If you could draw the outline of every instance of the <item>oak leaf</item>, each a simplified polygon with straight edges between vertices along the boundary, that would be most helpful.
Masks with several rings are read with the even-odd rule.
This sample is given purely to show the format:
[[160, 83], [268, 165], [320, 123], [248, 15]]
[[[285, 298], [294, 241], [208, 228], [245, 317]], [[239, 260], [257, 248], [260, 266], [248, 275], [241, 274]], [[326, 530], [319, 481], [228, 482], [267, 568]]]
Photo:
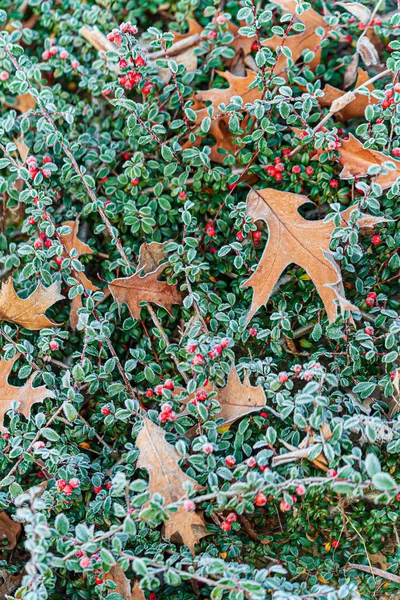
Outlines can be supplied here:
[[[299, 214], [298, 210], [303, 204], [311, 202], [306, 196], [267, 188], [259, 191], [253, 190], [248, 194], [246, 213], [256, 221], [261, 220], [267, 223], [269, 234], [268, 241], [256, 271], [241, 287], [253, 287], [253, 299], [246, 321], [247, 323], [262, 305], [266, 304], [279, 277], [290, 264], [295, 263], [304, 269], [313, 281], [322, 300], [330, 322], [336, 320], [338, 303], [342, 312], [346, 309], [352, 311], [357, 309], [344, 298], [344, 289], [340, 269], [329, 249], [332, 233], [335, 228], [333, 222], [315, 221], [308, 221]], [[360, 228], [372, 228], [384, 219], [373, 217], [362, 213], [357, 223]], [[346, 223], [357, 206], [352, 206], [342, 212], [342, 226]]]
[[[350, 133], [348, 141], [342, 141], [339, 151], [339, 161], [343, 168], [339, 175], [340, 179], [349, 179], [355, 177], [362, 177], [367, 176], [369, 167], [377, 165], [386, 171], [377, 176], [375, 180], [384, 189], [391, 187], [400, 175], [400, 162], [381, 152], [370, 149], [365, 149], [362, 143]], [[395, 169], [391, 170], [385, 169], [384, 163], [390, 162], [395, 165]]]
[[54, 303], [64, 298], [60, 293], [60, 282], [56, 282], [46, 288], [40, 282], [34, 291], [25, 299], [21, 299], [15, 291], [11, 276], [5, 283], [3, 281], [0, 293], [0, 320], [13, 322], [27, 329], [34, 330], [39, 330], [46, 327], [55, 327], [59, 325], [44, 315], [45, 311]]
[[[157, 493], [164, 497], [166, 505], [175, 503], [183, 499], [188, 494], [183, 483], [190, 483], [197, 492], [204, 488], [193, 479], [185, 474], [179, 466], [180, 457], [173, 446], [166, 441], [163, 430], [145, 417], [143, 427], [138, 436], [136, 444], [140, 452], [137, 464], [137, 468], [145, 468], [149, 474], [149, 483], [148, 490], [152, 495]], [[164, 522], [164, 534], [167, 539], [177, 538], [194, 553], [194, 545], [207, 534], [203, 517], [196, 512], [187, 512], [180, 503], [178, 510], [170, 514], [169, 519]]]
[[141, 302], [145, 301], [149, 303], [153, 303], [164, 308], [171, 314], [173, 304], [180, 304], [183, 298], [183, 294], [177, 290], [177, 286], [157, 279], [169, 264], [167, 263], [157, 267], [156, 269], [142, 276], [143, 268], [137, 270], [135, 274], [129, 277], [119, 278], [113, 280], [108, 286], [114, 298], [120, 307], [126, 303], [133, 318], [140, 320]]
[[[196, 113], [195, 127], [200, 127], [203, 119], [209, 116], [208, 110], [203, 103], [210, 101], [214, 110], [208, 134], [215, 138], [215, 144], [211, 146], [211, 151], [209, 157], [211, 161], [222, 163], [228, 153], [234, 153], [238, 146], [235, 141], [235, 138], [229, 130], [229, 116], [226, 116], [220, 106], [222, 104], [228, 105], [233, 96], [240, 96], [243, 100], [243, 104], [252, 103], [257, 99], [261, 98], [262, 94], [257, 86], [250, 88], [248, 87], [256, 81], [256, 74], [247, 69], [245, 77], [239, 77], [227, 71], [216, 71], [217, 74], [223, 78], [229, 83], [229, 87], [225, 88], [212, 88], [208, 90], [200, 92], [196, 95], [194, 109]], [[198, 135], [194, 144], [188, 141], [182, 146], [185, 148], [195, 145], [199, 145], [205, 136], [196, 134]], [[244, 129], [247, 123], [247, 117], [241, 123], [242, 134], [245, 133]], [[219, 152], [220, 148], [226, 151], [223, 153]]]
[[265, 394], [261, 385], [253, 386], [250, 384], [248, 372], [246, 372], [243, 383], [241, 382], [234, 364], [232, 364], [228, 377], [226, 387], [218, 389], [217, 396], [217, 400], [221, 406], [221, 410], [218, 414], [218, 418], [222, 417], [225, 421], [225, 425], [232, 424], [239, 418], [259, 410], [265, 406], [266, 400]]
[[145, 274], [155, 271], [158, 267], [161, 261], [163, 261], [167, 256], [164, 249], [168, 242], [161, 243], [155, 242], [151, 242], [150, 244], [144, 243], [141, 246], [139, 252], [139, 260], [137, 269], [142, 271]]
[[[69, 234], [62, 235], [61, 238], [69, 254], [74, 248], [78, 253], [78, 257], [87, 254], [92, 254], [93, 252], [92, 248], [87, 244], [78, 238], [79, 224], [79, 217], [74, 221], [69, 221], [62, 223], [62, 226], [68, 226], [71, 230]], [[78, 294], [71, 300], [70, 313], [70, 321], [72, 329], [75, 330], [78, 323], [78, 311], [82, 306], [82, 296]], [[100, 289], [90, 281], [82, 271], [79, 274], [80, 279], [86, 290], [95, 291]]]
[[[311, 8], [298, 15], [295, 9], [300, 5], [294, 0], [274, 0], [274, 3], [291, 14], [296, 16], [297, 19], [305, 25], [305, 30], [301, 33], [289, 36], [285, 38], [277, 35], [262, 41], [262, 45], [273, 50], [283, 46], [291, 50], [291, 58], [295, 62], [301, 57], [304, 50], [310, 50], [316, 53], [314, 57], [308, 64], [312, 70], [319, 65], [322, 51], [319, 45], [322, 38], [316, 32], [316, 28], [322, 28], [325, 34], [329, 31], [330, 27], [323, 17], [317, 12]], [[277, 58], [273, 73], [277, 75], [281, 74], [288, 66], [287, 57], [281, 52]]]
[[[21, 533], [22, 528], [21, 524], [11, 519], [9, 515], [3, 510], [0, 514], [0, 540], [7, 539], [9, 544], [7, 548], [12, 549], [17, 545], [18, 539]], [[1, 362], [0, 364], [0, 370], [1, 368]]]
[[131, 583], [118, 563], [112, 567], [110, 571], [104, 574], [104, 579], [107, 580], [112, 581], [116, 584], [116, 588], [111, 592], [120, 594], [124, 600], [145, 600], [144, 594], [139, 585], [138, 581], [135, 582], [133, 589], [131, 587]]
[[[339, 113], [340, 118], [344, 121], [354, 118], [360, 117], [364, 115], [365, 108], [370, 104], [376, 104], [380, 101], [370, 95], [368, 96], [357, 93], [346, 105], [337, 109]], [[339, 99], [344, 97], [349, 93], [327, 84], [323, 90], [325, 96], [318, 98], [319, 104], [324, 107], [332, 107], [333, 103]], [[358, 68], [358, 74], [356, 83], [356, 87], [363, 86], [365, 82], [369, 79], [368, 73], [362, 69]], [[366, 86], [371, 92], [375, 90], [373, 83]]]
[[35, 108], [36, 104], [36, 100], [28, 93], [24, 93], [26, 94], [19, 95], [14, 98], [12, 102], [5, 102], [6, 106], [12, 109], [15, 109], [19, 111], [23, 114], [28, 112], [30, 110]]
[[11, 360], [0, 359], [0, 389], [1, 393], [0, 408], [0, 431], [7, 431], [3, 424], [5, 415], [11, 408], [12, 402], [18, 402], [19, 404], [17, 411], [21, 413], [28, 419], [30, 418], [30, 413], [32, 405], [38, 402], [42, 402], [46, 398], [55, 398], [55, 393], [44, 386], [40, 386], [35, 388], [32, 385], [33, 381], [36, 376], [36, 372], [32, 374], [22, 387], [18, 387], [8, 384], [8, 378], [14, 364], [21, 354], [17, 354]]

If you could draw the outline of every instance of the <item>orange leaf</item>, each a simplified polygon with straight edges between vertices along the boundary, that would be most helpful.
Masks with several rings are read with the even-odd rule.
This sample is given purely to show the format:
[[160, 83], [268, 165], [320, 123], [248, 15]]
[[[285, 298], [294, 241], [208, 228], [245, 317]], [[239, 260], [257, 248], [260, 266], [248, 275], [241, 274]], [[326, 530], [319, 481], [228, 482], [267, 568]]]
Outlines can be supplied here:
[[11, 276], [2, 286], [0, 292], [0, 320], [3, 320], [16, 323], [24, 328], [32, 330], [39, 330], [48, 327], [55, 327], [59, 325], [44, 315], [44, 312], [54, 303], [64, 298], [60, 293], [60, 282], [56, 282], [46, 288], [40, 283], [38, 285], [35, 291], [30, 294], [27, 299], [21, 299], [15, 291]]

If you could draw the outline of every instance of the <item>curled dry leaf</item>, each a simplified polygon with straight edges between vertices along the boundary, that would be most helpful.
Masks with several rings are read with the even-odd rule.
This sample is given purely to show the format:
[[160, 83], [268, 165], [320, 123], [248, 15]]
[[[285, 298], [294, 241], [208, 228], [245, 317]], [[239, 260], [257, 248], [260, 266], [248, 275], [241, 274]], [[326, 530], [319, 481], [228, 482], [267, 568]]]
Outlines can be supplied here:
[[[74, 221], [68, 221], [63, 223], [62, 226], [67, 226], [71, 228], [71, 233], [61, 236], [61, 238], [69, 254], [74, 248], [78, 253], [78, 257], [87, 254], [92, 254], [93, 252], [92, 248], [87, 244], [79, 239], [77, 235], [79, 228], [79, 217]], [[82, 306], [82, 296], [79, 294], [72, 299], [70, 309], [70, 321], [72, 329], [75, 330], [78, 323], [78, 317], [77, 312]], [[90, 281], [82, 271], [78, 274], [86, 290], [95, 291], [100, 289]]]
[[0, 402], [0, 431], [6, 431], [3, 424], [5, 415], [11, 408], [12, 401], [20, 404], [16, 410], [29, 419], [32, 405], [38, 402], [42, 402], [46, 398], [55, 398], [54, 392], [46, 388], [46, 386], [41, 386], [34, 388], [32, 384], [37, 374], [33, 373], [22, 387], [17, 387], [9, 384], [8, 379], [14, 364], [21, 354], [17, 354], [10, 360], [0, 359], [0, 389], [1, 393]]
[[366, 66], [375, 65], [379, 65], [379, 55], [377, 49], [371, 41], [367, 36], [363, 36], [358, 39], [356, 47], [357, 51], [363, 60]]
[[349, 179], [355, 177], [363, 177], [368, 175], [368, 169], [372, 166], [378, 165], [384, 170], [384, 163], [390, 162], [395, 165], [395, 169], [378, 175], [375, 180], [384, 189], [391, 187], [400, 175], [400, 162], [381, 152], [370, 149], [365, 149], [362, 143], [354, 136], [350, 133], [348, 141], [342, 141], [339, 151], [339, 161], [343, 168], [339, 176], [342, 179]]
[[[9, 515], [3, 510], [0, 514], [0, 540], [3, 540], [5, 537], [8, 541], [8, 548], [11, 549], [15, 548], [22, 530], [21, 524], [11, 519]], [[1, 369], [1, 362], [0, 364], [0, 371]]]
[[153, 242], [149, 243], [151, 244], [143, 243], [141, 246], [139, 252], [139, 261], [137, 269], [145, 274], [155, 271], [163, 260], [167, 257], [164, 249], [168, 242], [163, 243]]
[[369, 8], [357, 2], [336, 2], [336, 5], [340, 6], [348, 12], [354, 16], [360, 21], [365, 24], [368, 24], [371, 20], [371, 12]]
[[[184, 483], [191, 483], [194, 490], [199, 491], [203, 489], [195, 480], [185, 474], [179, 466], [180, 457], [173, 446], [166, 441], [163, 430], [148, 419], [144, 418], [142, 428], [138, 436], [136, 444], [140, 452], [136, 467], [146, 469], [149, 474], [149, 482], [148, 491], [152, 494], [157, 493], [163, 496], [166, 505], [182, 500], [187, 494]], [[194, 553], [194, 545], [207, 534], [203, 517], [196, 512], [186, 512], [180, 503], [178, 510], [170, 513], [169, 519], [164, 522], [165, 534], [166, 539], [177, 538]]]
[[[324, 96], [317, 99], [319, 104], [324, 107], [330, 107], [331, 111], [340, 113], [341, 120], [346, 121], [353, 118], [357, 118], [363, 116], [366, 107], [370, 104], [377, 104], [379, 101], [371, 95], [367, 96], [358, 93], [346, 92], [327, 84], [324, 88]], [[356, 88], [364, 85], [369, 78], [368, 73], [360, 68], [357, 69], [357, 77]], [[371, 93], [375, 89], [372, 83], [366, 86]]]
[[347, 67], [343, 79], [343, 85], [345, 90], [352, 85], [357, 79], [359, 75], [358, 68], [360, 58], [358, 53], [356, 53]]
[[[255, 273], [241, 287], [252, 287], [254, 292], [251, 307], [246, 320], [247, 324], [261, 306], [266, 304], [277, 281], [282, 273], [290, 264], [294, 263], [302, 267], [313, 281], [322, 300], [330, 322], [334, 322], [338, 313], [338, 303], [342, 312], [346, 309], [352, 311], [357, 309], [344, 298], [344, 289], [340, 269], [329, 249], [332, 231], [336, 228], [332, 222], [308, 221], [299, 214], [298, 210], [303, 204], [311, 202], [307, 196], [269, 189], [259, 191], [253, 190], [248, 194], [246, 212], [255, 221], [262, 220], [268, 224], [269, 238]], [[361, 213], [358, 223], [359, 228], [372, 228], [375, 224], [385, 220]], [[352, 206], [341, 213], [344, 227], [357, 206]]]
[[45, 311], [56, 302], [64, 298], [60, 293], [60, 282], [56, 282], [46, 288], [40, 282], [35, 291], [30, 294], [27, 299], [21, 299], [15, 291], [11, 276], [5, 283], [3, 281], [0, 293], [0, 320], [3, 320], [16, 323], [24, 328], [32, 330], [39, 330], [48, 327], [55, 327], [59, 325], [44, 315]]
[[17, 147], [18, 152], [23, 164], [25, 164], [27, 158], [30, 152], [24, 140], [24, 137], [22, 132], [19, 138], [14, 138], [14, 142]]
[[23, 114], [27, 112], [32, 109], [34, 109], [36, 105], [36, 100], [28, 93], [24, 93], [26, 94], [19, 95], [13, 98], [12, 102], [5, 102], [5, 105], [10, 108], [13, 108], [19, 111]]
[[110, 571], [104, 574], [104, 579], [107, 580], [112, 581], [116, 584], [116, 588], [111, 592], [120, 594], [124, 600], [145, 600], [145, 596], [139, 585], [138, 581], [135, 582], [133, 589], [131, 589], [131, 583], [118, 563], [112, 567]]
[[183, 298], [183, 294], [177, 290], [177, 286], [160, 280], [158, 278], [168, 265], [165, 264], [158, 267], [154, 270], [142, 276], [143, 269], [137, 271], [133, 276], [114, 279], [109, 285], [110, 290], [120, 308], [124, 302], [128, 307], [133, 318], [139, 320], [141, 308], [140, 302], [147, 301], [155, 304], [164, 308], [171, 314], [173, 304], [181, 304]]

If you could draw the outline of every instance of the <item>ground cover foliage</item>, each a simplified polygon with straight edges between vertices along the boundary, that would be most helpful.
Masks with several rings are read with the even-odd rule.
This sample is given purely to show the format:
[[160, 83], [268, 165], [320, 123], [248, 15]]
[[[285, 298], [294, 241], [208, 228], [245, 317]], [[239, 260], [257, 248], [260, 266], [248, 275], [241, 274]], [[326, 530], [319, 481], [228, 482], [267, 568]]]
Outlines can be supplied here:
[[188, 600], [395, 598], [400, 594], [398, 512], [400, 503], [399, 456], [399, 251], [400, 18], [395, 1], [351, 2], [277, 0], [273, 3], [140, 0], [0, 0], [0, 257], [2, 286], [0, 292], [0, 471], [1, 597], [29, 599]]

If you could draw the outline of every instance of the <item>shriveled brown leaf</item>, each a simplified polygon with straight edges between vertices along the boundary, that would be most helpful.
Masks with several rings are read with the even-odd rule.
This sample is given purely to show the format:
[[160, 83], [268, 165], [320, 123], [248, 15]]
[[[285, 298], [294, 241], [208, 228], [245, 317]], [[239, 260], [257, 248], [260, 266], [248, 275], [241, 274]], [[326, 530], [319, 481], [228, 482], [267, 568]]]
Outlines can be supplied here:
[[344, 89], [346, 89], [354, 83], [357, 79], [359, 75], [358, 69], [359, 61], [359, 54], [355, 53], [344, 74], [343, 83]]
[[[302, 267], [312, 279], [323, 302], [330, 322], [334, 322], [338, 314], [337, 307], [338, 303], [341, 311], [357, 309], [345, 299], [343, 283], [339, 266], [335, 261], [329, 248], [332, 232], [335, 227], [332, 221], [326, 223], [322, 221], [308, 221], [299, 214], [298, 210], [303, 204], [311, 202], [306, 196], [269, 189], [257, 191], [253, 190], [247, 196], [247, 215], [251, 216], [255, 221], [262, 220], [268, 225], [269, 238], [255, 273], [241, 287], [250, 287], [254, 290], [252, 303], [246, 320], [247, 324], [260, 307], [267, 303], [273, 289], [281, 274], [290, 264], [294, 263]], [[371, 228], [382, 220], [363, 213], [357, 223], [360, 228]], [[349, 219], [350, 215], [358, 206], [352, 206], [341, 213], [344, 225]]]
[[217, 399], [221, 406], [221, 410], [218, 416], [223, 418], [227, 424], [232, 424], [239, 418], [259, 410], [265, 406], [266, 399], [265, 394], [261, 385], [253, 386], [250, 383], [247, 371], [242, 384], [234, 364], [232, 364], [227, 381], [226, 387], [218, 389]]
[[[299, 34], [290, 35], [286, 38], [275, 35], [267, 39], [262, 41], [262, 45], [274, 50], [283, 45], [291, 50], [293, 62], [296, 62], [301, 56], [304, 50], [310, 50], [316, 53], [309, 65], [312, 70], [320, 63], [321, 55], [321, 48], [318, 48], [321, 38], [316, 32], [316, 28], [322, 28], [326, 34], [329, 29], [329, 25], [325, 20], [318, 12], [311, 8], [299, 15], [295, 12], [299, 4], [294, 0], [274, 0], [274, 3], [292, 15], [296, 15], [297, 19], [305, 25], [305, 31]], [[274, 68], [275, 75], [281, 74], [287, 68], [287, 57], [281, 52]]]
[[20, 587], [22, 579], [25, 573], [23, 569], [15, 575], [10, 573], [9, 574], [5, 568], [0, 571], [0, 576], [3, 580], [3, 582], [0, 586], [0, 598], [5, 599], [13, 595], [14, 592]]
[[142, 276], [143, 268], [130, 277], [118, 278], [112, 281], [108, 286], [114, 298], [120, 307], [126, 302], [131, 314], [135, 319], [139, 320], [141, 308], [138, 303], [145, 301], [163, 307], [171, 314], [173, 304], [180, 304], [183, 299], [183, 294], [177, 290], [176, 285], [169, 284], [158, 279], [168, 264], [164, 264]]
[[17, 411], [24, 415], [29, 420], [32, 405], [38, 402], [42, 402], [46, 398], [55, 398], [55, 393], [44, 386], [33, 387], [32, 383], [36, 376], [36, 372], [32, 374], [22, 387], [18, 387], [8, 384], [8, 378], [14, 364], [21, 354], [17, 354], [11, 360], [0, 359], [0, 431], [6, 431], [3, 424], [5, 415], [11, 408], [12, 402], [18, 402], [19, 404]]
[[5, 103], [7, 107], [15, 109], [19, 111], [23, 114], [27, 112], [32, 109], [34, 109], [36, 105], [36, 100], [28, 93], [24, 93], [26, 94], [19, 95], [14, 98], [12, 102], [7, 102]]
[[[3, 510], [0, 514], [0, 540], [3, 540], [5, 537], [8, 541], [8, 548], [11, 549], [15, 548], [22, 530], [21, 524], [15, 521]], [[2, 363], [12, 361], [0, 361], [0, 381], [2, 386]], [[1, 418], [1, 424], [3, 419], [3, 414]]]
[[21, 136], [18, 138], [14, 138], [14, 142], [17, 147], [18, 152], [23, 164], [25, 164], [27, 158], [30, 152], [29, 149], [24, 140], [23, 134], [21, 132]]
[[[328, 84], [323, 88], [324, 96], [318, 99], [319, 104], [324, 107], [330, 107], [333, 112], [339, 112], [341, 120], [345, 121], [363, 116], [366, 107], [370, 104], [377, 104], [379, 101], [372, 96], [368, 96], [357, 93], [345, 92]], [[358, 72], [356, 87], [363, 86], [365, 82], [369, 79], [368, 73], [360, 68], [356, 71]], [[375, 89], [372, 83], [366, 86], [371, 92]], [[339, 104], [342, 100], [342, 105]]]
[[164, 249], [168, 242], [163, 243], [153, 242], [149, 243], [151, 244], [143, 243], [141, 246], [139, 252], [139, 257], [138, 270], [142, 271], [144, 275], [145, 274], [155, 271], [158, 267], [161, 261], [165, 259], [167, 255], [164, 250]]
[[64, 243], [69, 253], [75, 248], [78, 252], [78, 256], [88, 254], [92, 254], [93, 252], [92, 248], [87, 244], [79, 239], [77, 234], [79, 230], [79, 217], [74, 221], [67, 221], [62, 223], [62, 226], [67, 226], [71, 228], [71, 233], [61, 236]]
[[[262, 94], [257, 86], [251, 89], [248, 88], [256, 80], [256, 74], [246, 69], [246, 77], [239, 77], [227, 71], [223, 72], [218, 71], [216, 72], [230, 84], [228, 88], [212, 88], [209, 90], [199, 92], [196, 96], [193, 108], [196, 112], [196, 117], [195, 126], [199, 127], [204, 118], [208, 116], [208, 111], [204, 104], [206, 102], [211, 102], [214, 109], [214, 112], [209, 132], [215, 139], [215, 144], [211, 146], [210, 160], [214, 162], [222, 163], [226, 155], [230, 153], [234, 153], [237, 147], [234, 137], [229, 130], [229, 119], [219, 107], [222, 104], [229, 104], [230, 100], [233, 96], [239, 96], [243, 99], [243, 103], [251, 103], [261, 98]], [[185, 148], [195, 145], [199, 145], [204, 136], [199, 135], [194, 144], [188, 141], [182, 146]], [[246, 125], [248, 121], [247, 117], [241, 122], [241, 128], [244, 135]]]
[[[78, 238], [79, 224], [79, 217], [74, 221], [69, 221], [62, 223], [62, 226], [67, 226], [71, 228], [71, 233], [61, 236], [66, 248], [69, 253], [74, 249], [78, 251], [78, 257], [87, 254], [92, 254], [93, 252], [92, 248], [87, 244]], [[77, 295], [71, 300], [70, 311], [70, 321], [72, 329], [75, 330], [78, 323], [78, 317], [77, 312], [82, 306], [82, 295]], [[83, 272], [80, 272], [80, 278], [86, 290], [95, 291], [99, 289], [98, 287], [89, 280]]]
[[104, 574], [104, 579], [113, 581], [116, 585], [116, 588], [111, 592], [120, 594], [124, 600], [145, 600], [144, 594], [139, 585], [138, 581], [135, 582], [133, 589], [131, 589], [131, 583], [118, 563], [111, 568], [109, 572]]
[[357, 2], [336, 2], [336, 5], [340, 6], [348, 12], [354, 16], [360, 21], [365, 24], [369, 23], [371, 19], [371, 12], [369, 8]]
[[367, 36], [363, 36], [358, 39], [357, 43], [356, 48], [366, 66], [375, 65], [379, 64], [379, 54], [375, 46], [372, 42]]
[[45, 311], [56, 302], [64, 298], [60, 293], [60, 282], [56, 282], [46, 288], [40, 282], [34, 291], [25, 299], [21, 299], [15, 291], [11, 276], [6, 282], [3, 282], [0, 292], [0, 320], [3, 320], [16, 323], [24, 328], [32, 330], [39, 330], [48, 327], [55, 327], [59, 325], [44, 315]]
[[392, 186], [400, 175], [400, 162], [378, 151], [364, 148], [362, 143], [354, 136], [350, 133], [348, 141], [343, 141], [339, 149], [339, 161], [343, 168], [339, 176], [342, 179], [349, 179], [356, 176], [363, 177], [367, 175], [369, 167], [373, 165], [378, 165], [382, 167], [384, 162], [391, 162], [395, 165], [395, 169], [379, 175], [374, 180], [381, 185], [384, 190]]
[[[144, 417], [143, 425], [136, 442], [140, 452], [137, 464], [137, 468], [145, 468], [149, 474], [149, 482], [148, 491], [152, 494], [157, 493], [164, 497], [166, 505], [179, 501], [187, 495], [183, 484], [189, 481], [197, 492], [204, 488], [185, 474], [179, 466], [179, 456], [174, 447], [165, 440], [164, 431], [148, 419]], [[194, 545], [207, 534], [203, 517], [196, 512], [186, 512], [181, 504], [176, 512], [170, 514], [169, 519], [164, 522], [165, 534], [166, 539], [177, 538], [194, 553]]]

